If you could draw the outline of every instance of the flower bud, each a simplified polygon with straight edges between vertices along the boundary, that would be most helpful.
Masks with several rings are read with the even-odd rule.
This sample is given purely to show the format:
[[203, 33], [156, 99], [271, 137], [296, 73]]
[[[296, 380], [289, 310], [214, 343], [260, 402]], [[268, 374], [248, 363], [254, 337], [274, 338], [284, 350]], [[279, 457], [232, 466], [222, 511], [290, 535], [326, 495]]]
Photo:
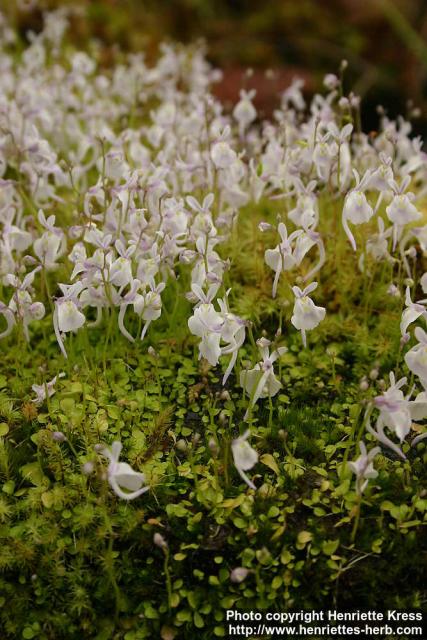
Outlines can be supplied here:
[[366, 391], [369, 387], [369, 385], [368, 381], [365, 376], [360, 382], [359, 386], [362, 391]]
[[209, 449], [213, 457], [217, 457], [218, 453], [219, 453], [219, 448], [217, 443], [214, 438], [210, 438], [208, 444]]
[[400, 346], [402, 349], [404, 345], [405, 346], [410, 339], [410, 334], [408, 333], [406, 333], [401, 337], [400, 342]]
[[264, 222], [263, 221], [258, 224], [258, 229], [262, 232], [273, 229], [273, 227], [270, 223]]
[[400, 297], [400, 292], [398, 288], [395, 284], [391, 283], [388, 288], [387, 291], [388, 295], [392, 296], [397, 298]]
[[82, 473], [87, 476], [91, 475], [94, 470], [94, 463], [90, 461], [88, 461], [82, 465]]
[[218, 420], [221, 426], [225, 426], [227, 424], [228, 418], [227, 413], [226, 415], [225, 411], [221, 411], [219, 415]]
[[324, 78], [323, 83], [326, 88], [330, 90], [336, 89], [339, 85], [339, 81], [338, 77], [334, 74], [326, 74]]
[[183, 439], [182, 438], [178, 440], [176, 444], [176, 448], [180, 451], [184, 453], [185, 452], [188, 450], [188, 446], [187, 442]]
[[233, 569], [230, 574], [230, 580], [235, 583], [239, 583], [243, 582], [246, 578], [249, 572], [249, 570], [243, 567], [238, 567], [234, 569]]
[[57, 442], [63, 442], [67, 440], [65, 434], [59, 431], [54, 431], [52, 434], [52, 439]]
[[164, 550], [168, 549], [168, 545], [165, 539], [160, 533], [156, 532], [153, 537], [153, 541], [155, 545]]

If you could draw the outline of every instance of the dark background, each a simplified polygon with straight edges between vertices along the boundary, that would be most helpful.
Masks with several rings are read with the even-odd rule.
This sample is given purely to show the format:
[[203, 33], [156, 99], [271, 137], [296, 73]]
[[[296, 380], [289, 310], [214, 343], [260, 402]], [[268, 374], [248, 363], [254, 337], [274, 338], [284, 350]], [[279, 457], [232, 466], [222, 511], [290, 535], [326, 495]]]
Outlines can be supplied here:
[[[414, 105], [421, 108], [421, 115], [414, 124], [416, 132], [427, 136], [427, 0], [109, 0], [0, 0], [0, 5], [17, 27], [23, 39], [28, 29], [40, 30], [43, 10], [67, 6], [77, 12], [72, 19], [72, 37], [78, 46], [84, 46], [89, 38], [100, 40], [103, 65], [112, 64], [118, 55], [117, 48], [127, 51], [146, 50], [148, 58], [155, 57], [160, 41], [175, 40], [188, 43], [202, 38], [206, 42], [209, 60], [224, 71], [224, 79], [215, 91], [226, 102], [236, 100], [245, 70], [250, 67], [255, 71], [246, 85], [258, 89], [257, 106], [267, 117], [277, 104], [277, 91], [284, 88], [296, 74], [305, 78], [308, 93], [320, 89], [324, 73], [336, 72], [342, 59], [347, 59], [346, 88], [361, 94], [364, 101], [364, 125], [369, 131], [376, 128], [378, 120], [375, 105], [382, 104], [392, 116], [407, 113], [407, 101], [412, 100]], [[265, 76], [267, 68], [274, 71], [273, 78]], [[84, 8], [85, 12], [78, 15], [78, 8]]]

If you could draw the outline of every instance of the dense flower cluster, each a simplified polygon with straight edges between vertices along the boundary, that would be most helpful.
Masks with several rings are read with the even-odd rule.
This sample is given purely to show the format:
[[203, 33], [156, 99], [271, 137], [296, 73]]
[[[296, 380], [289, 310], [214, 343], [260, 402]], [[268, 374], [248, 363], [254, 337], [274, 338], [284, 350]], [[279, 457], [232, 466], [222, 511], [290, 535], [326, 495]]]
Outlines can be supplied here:
[[[230, 262], [221, 255], [220, 246], [228, 239], [241, 209], [264, 198], [284, 200], [284, 213], [277, 225], [278, 243], [265, 249], [265, 261], [272, 272], [272, 298], [278, 297], [281, 280], [289, 283], [296, 298], [291, 322], [306, 347], [306, 332], [315, 330], [327, 313], [311, 299], [326, 259], [324, 239], [318, 229], [323, 193], [342, 203], [341, 223], [351, 250], [360, 252], [359, 269], [364, 272], [368, 255], [379, 261], [401, 260], [410, 277], [415, 242], [427, 250], [427, 225], [423, 226], [418, 203], [424, 193], [416, 185], [427, 184], [427, 164], [420, 140], [410, 136], [412, 126], [402, 118], [392, 122], [384, 114], [378, 136], [372, 138], [353, 128], [358, 119], [359, 99], [352, 94], [343, 98], [338, 79], [330, 75], [325, 79], [326, 95], [315, 95], [310, 105], [306, 105], [299, 80], [285, 91], [272, 121], [258, 122], [253, 91], [244, 92], [230, 115], [208, 91], [218, 74], [205, 61], [202, 51], [163, 46], [157, 65], [148, 67], [142, 55], [133, 55], [107, 73], [87, 53], [75, 52], [64, 59], [61, 47], [68, 20], [63, 11], [47, 15], [44, 31], [33, 37], [19, 59], [16, 55], [4, 17], [0, 21], [0, 278], [2, 287], [0, 339], [19, 331], [31, 342], [31, 325], [49, 314], [59, 348], [67, 359], [69, 336], [116, 317], [118, 329], [127, 341], [146, 340], [150, 325], [162, 315], [162, 294], [171, 283], [190, 281], [185, 293], [194, 306], [188, 321], [189, 332], [198, 339], [199, 354], [215, 367], [225, 355], [224, 385], [233, 370], [246, 337], [248, 323], [233, 312], [232, 297], [225, 281]], [[375, 400], [372, 409], [380, 411], [375, 428], [367, 426], [379, 441], [404, 455], [398, 445], [384, 433], [385, 428], [402, 443], [409, 432], [411, 421], [427, 417], [425, 390], [413, 400], [401, 390], [407, 378], [396, 381], [390, 373], [390, 388]], [[240, 373], [240, 384], [250, 397], [246, 421], [259, 398], [274, 396], [282, 386], [272, 366], [287, 349], [262, 337], [258, 341], [261, 360]], [[135, 497], [143, 492], [143, 476], [118, 461], [120, 445], [103, 453], [111, 460], [107, 478], [120, 497]], [[406, 365], [427, 390], [427, 334], [419, 326], [414, 330], [418, 342], [405, 356]], [[427, 316], [425, 299], [414, 303], [408, 287], [401, 325], [403, 341], [409, 341], [408, 325]], [[245, 473], [258, 459], [246, 441], [247, 433], [232, 446], [238, 471], [251, 487]], [[372, 457], [361, 444], [362, 456], [353, 466], [360, 492], [372, 477]], [[56, 377], [44, 387], [34, 387], [38, 403], [53, 394]], [[363, 226], [376, 217], [377, 233], [363, 233]], [[275, 231], [271, 222], [261, 222], [260, 231]], [[54, 289], [48, 284], [60, 273]], [[121, 487], [134, 491], [127, 496]]]

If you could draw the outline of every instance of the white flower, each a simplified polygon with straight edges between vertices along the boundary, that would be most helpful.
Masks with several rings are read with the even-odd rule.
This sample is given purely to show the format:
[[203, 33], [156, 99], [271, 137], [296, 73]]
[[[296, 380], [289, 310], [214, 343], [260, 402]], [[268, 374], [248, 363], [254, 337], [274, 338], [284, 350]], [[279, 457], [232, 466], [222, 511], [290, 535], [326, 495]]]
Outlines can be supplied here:
[[12, 331], [15, 324], [15, 319], [13, 311], [6, 305], [2, 302], [0, 302], [0, 314], [3, 315], [6, 322], [6, 329], [0, 333], [0, 339], [7, 337]]
[[374, 479], [378, 476], [378, 472], [373, 468], [373, 460], [380, 451], [380, 447], [375, 447], [367, 453], [365, 444], [361, 441], [359, 444], [361, 454], [355, 461], [347, 463], [351, 470], [356, 476], [356, 490], [359, 495], [363, 493], [367, 486], [370, 479]]
[[292, 287], [292, 289], [296, 298], [295, 300], [293, 314], [291, 318], [291, 322], [294, 326], [296, 328], [301, 331], [304, 346], [306, 346], [306, 342], [305, 331], [314, 329], [324, 318], [326, 313], [326, 309], [315, 305], [313, 301], [307, 295], [317, 288], [317, 282], [313, 282], [303, 290], [296, 286]]
[[41, 385], [33, 384], [31, 389], [36, 393], [36, 397], [33, 402], [36, 404], [40, 404], [47, 398], [45, 397], [50, 397], [56, 392], [55, 388], [54, 388], [58, 378], [61, 378], [65, 376], [65, 372], [61, 372], [50, 381], [45, 384]]
[[124, 257], [119, 257], [111, 264], [109, 274], [109, 281], [113, 284], [120, 287], [125, 286], [131, 283], [132, 279], [132, 268], [131, 263], [129, 259]]
[[75, 302], [71, 300], [66, 300], [57, 303], [58, 326], [60, 331], [64, 333], [75, 331], [81, 327], [82, 327], [85, 322], [85, 317], [83, 313], [79, 311]]
[[234, 108], [233, 115], [239, 124], [240, 133], [243, 134], [245, 130], [256, 118], [257, 113], [255, 108], [252, 103], [252, 100], [255, 96], [256, 92], [254, 90], [247, 92], [241, 89], [240, 94], [240, 100]]
[[[206, 295], [198, 284], [193, 284], [191, 297], [195, 297], [199, 302], [188, 322], [191, 333], [201, 338], [199, 346], [199, 356], [207, 359], [213, 367], [217, 364], [221, 355], [232, 355], [223, 379], [223, 384], [225, 384], [236, 362], [238, 351], [244, 342], [245, 334], [245, 324], [243, 320], [228, 310], [227, 296], [230, 290], [226, 291], [226, 296], [218, 301], [221, 311], [217, 312], [211, 302], [218, 289], [219, 283], [210, 286]], [[220, 346], [221, 340], [225, 342], [225, 346]]]
[[302, 234], [304, 230], [299, 230], [295, 231], [288, 236], [286, 225], [282, 222], [280, 222], [277, 229], [282, 241], [274, 249], [266, 250], [265, 253], [265, 262], [271, 269], [275, 271], [275, 275], [272, 292], [272, 297], [275, 298], [280, 275], [284, 271], [294, 268], [298, 264], [293, 253], [292, 242]]
[[390, 204], [386, 208], [386, 213], [389, 219], [393, 224], [393, 249], [395, 248], [400, 237], [404, 226], [407, 224], [415, 221], [422, 217], [421, 213], [417, 209], [412, 203], [415, 196], [412, 192], [404, 193], [411, 181], [411, 177], [407, 174], [402, 180], [400, 187], [395, 180], [390, 180], [390, 185], [394, 193], [394, 196]]
[[426, 389], [427, 387], [427, 333], [418, 326], [415, 330], [415, 336], [418, 340], [420, 342], [407, 352], [404, 359], [406, 364], [411, 372], [412, 372], [419, 377], [421, 382]]
[[348, 222], [358, 225], [368, 222], [374, 214], [374, 210], [368, 202], [364, 192], [371, 180], [372, 172], [368, 169], [361, 180], [357, 171], [353, 170], [356, 182], [356, 186], [348, 193], [345, 199], [342, 215], [342, 221], [343, 227], [351, 244], [353, 249], [356, 250], [356, 243], [353, 235], [348, 225]]
[[197, 336], [202, 339], [199, 346], [199, 350], [200, 356], [206, 358], [211, 365], [215, 366], [218, 362], [221, 352], [220, 344], [221, 336], [221, 331], [223, 324], [223, 320], [221, 316], [215, 309], [212, 303], [203, 303], [194, 310], [193, 316], [188, 319], [188, 326], [192, 334]]
[[83, 283], [79, 281], [72, 285], [59, 284], [64, 295], [56, 300], [53, 315], [53, 324], [56, 337], [61, 350], [66, 359], [67, 355], [62, 338], [62, 334], [76, 331], [83, 326], [86, 320], [85, 316], [78, 308], [79, 301], [77, 296], [81, 293], [84, 287]]
[[[149, 486], [142, 486], [145, 481], [145, 477], [143, 473], [135, 472], [128, 463], [119, 462], [119, 458], [122, 448], [122, 444], [118, 441], [114, 441], [110, 449], [106, 448], [102, 450], [102, 454], [109, 459], [108, 474], [108, 482], [118, 497], [127, 500], [131, 500], [136, 498], [148, 490]], [[129, 492], [122, 490], [127, 489]]]
[[269, 351], [270, 342], [264, 338], [260, 338], [257, 342], [262, 357], [262, 361], [256, 364], [254, 368], [240, 372], [240, 384], [250, 396], [250, 404], [244, 418], [246, 420], [249, 414], [250, 408], [255, 405], [259, 398], [272, 397], [277, 394], [282, 386], [281, 382], [277, 379], [274, 373], [273, 364], [281, 355], [287, 351], [287, 347], [279, 347], [270, 354]]
[[386, 258], [389, 262], [393, 260], [388, 250], [388, 240], [392, 233], [392, 226], [385, 230], [384, 220], [380, 217], [378, 217], [378, 233], [370, 236], [366, 243], [366, 251], [372, 256], [374, 260], [379, 261]]
[[43, 318], [45, 313], [45, 308], [42, 302], [33, 302], [32, 297], [28, 290], [32, 285], [35, 275], [42, 267], [39, 266], [24, 277], [22, 281], [12, 274], [7, 274], [6, 279], [7, 283], [15, 288], [15, 292], [12, 297], [7, 308], [3, 303], [0, 303], [0, 312], [5, 318], [7, 325], [7, 329], [0, 334], [0, 338], [7, 336], [12, 330], [17, 318], [21, 319], [26, 341], [30, 340], [28, 326], [33, 320], [39, 320]]
[[408, 194], [398, 194], [400, 195], [395, 195], [390, 205], [386, 206], [386, 212], [389, 219], [393, 224], [403, 226], [411, 222], [413, 222], [421, 218], [421, 214], [412, 203]]
[[400, 325], [401, 335], [405, 336], [408, 326], [422, 316], [426, 316], [427, 314], [424, 304], [427, 300], [421, 300], [415, 303], [411, 301], [410, 289], [409, 285], [406, 289], [405, 302], [407, 308], [403, 311]]
[[227, 169], [236, 161], [237, 157], [235, 152], [226, 141], [221, 140], [213, 145], [211, 151], [211, 157], [214, 164], [217, 169]]
[[374, 400], [375, 406], [380, 410], [380, 414], [377, 423], [381, 427], [387, 427], [395, 433], [401, 442], [402, 442], [410, 431], [413, 419], [420, 420], [427, 416], [427, 404], [423, 395], [421, 395], [414, 401], [410, 401], [411, 392], [405, 397], [400, 387], [405, 385], [407, 380], [405, 376], [396, 382], [393, 371], [390, 374], [390, 387], [381, 396], [377, 396]]
[[239, 474], [249, 487], [255, 490], [256, 488], [252, 481], [247, 476], [244, 472], [251, 469], [258, 461], [258, 454], [249, 444], [247, 440], [250, 435], [249, 429], [242, 436], [232, 441], [231, 447], [235, 466]]

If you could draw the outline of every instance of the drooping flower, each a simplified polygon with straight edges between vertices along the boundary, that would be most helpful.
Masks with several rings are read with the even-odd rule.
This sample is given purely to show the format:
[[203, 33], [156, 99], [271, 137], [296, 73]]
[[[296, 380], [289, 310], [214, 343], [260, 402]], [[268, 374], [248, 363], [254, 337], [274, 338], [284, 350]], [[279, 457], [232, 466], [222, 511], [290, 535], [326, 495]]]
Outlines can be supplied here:
[[359, 445], [361, 455], [354, 461], [348, 463], [348, 465], [351, 470], [356, 476], [356, 490], [359, 495], [363, 493], [367, 486], [370, 479], [374, 479], [378, 476], [378, 472], [373, 468], [373, 461], [375, 457], [380, 451], [380, 447], [375, 447], [367, 453], [366, 444], [360, 440]]
[[242, 436], [232, 441], [232, 445], [231, 445], [234, 463], [239, 474], [248, 486], [256, 491], [256, 487], [254, 484], [248, 477], [245, 472], [251, 469], [258, 462], [258, 454], [255, 449], [252, 448], [247, 441], [250, 435], [250, 431], [248, 429]]
[[118, 462], [122, 448], [122, 444], [118, 441], [114, 441], [110, 449], [105, 447], [101, 452], [109, 461], [108, 472], [108, 482], [117, 496], [125, 500], [131, 500], [137, 498], [145, 492], [149, 490], [149, 486], [142, 486], [145, 482], [145, 474], [134, 471], [128, 463]]
[[34, 404], [40, 404], [48, 397], [50, 397], [56, 392], [55, 385], [58, 379], [65, 376], [65, 372], [61, 372], [47, 383], [41, 385], [33, 384], [31, 389], [35, 392], [36, 396], [34, 400]]

